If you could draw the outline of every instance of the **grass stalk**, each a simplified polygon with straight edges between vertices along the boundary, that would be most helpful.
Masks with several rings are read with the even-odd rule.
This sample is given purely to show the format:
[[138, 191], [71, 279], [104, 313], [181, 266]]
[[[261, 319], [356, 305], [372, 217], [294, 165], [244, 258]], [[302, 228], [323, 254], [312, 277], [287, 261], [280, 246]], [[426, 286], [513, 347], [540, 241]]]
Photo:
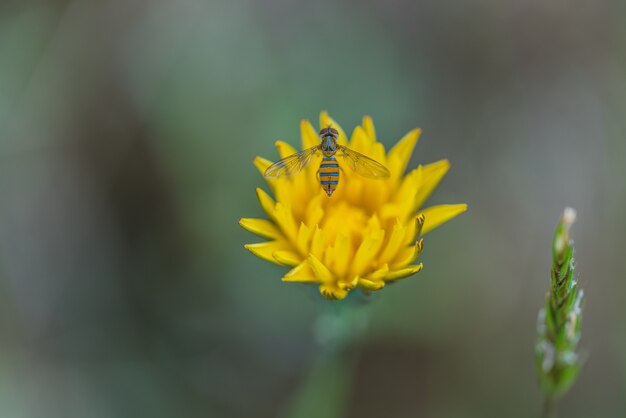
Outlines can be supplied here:
[[577, 346], [580, 339], [582, 316], [581, 306], [583, 294], [575, 278], [574, 251], [573, 242], [569, 236], [569, 231], [575, 220], [576, 215], [574, 209], [566, 208], [556, 229], [552, 246], [552, 266], [549, 290], [546, 296], [545, 306], [539, 313], [537, 331], [538, 336], [535, 350], [537, 371], [541, 388], [545, 398], [543, 413], [544, 418], [556, 418], [556, 401], [569, 390], [576, 380], [582, 366], [582, 360], [577, 350]]

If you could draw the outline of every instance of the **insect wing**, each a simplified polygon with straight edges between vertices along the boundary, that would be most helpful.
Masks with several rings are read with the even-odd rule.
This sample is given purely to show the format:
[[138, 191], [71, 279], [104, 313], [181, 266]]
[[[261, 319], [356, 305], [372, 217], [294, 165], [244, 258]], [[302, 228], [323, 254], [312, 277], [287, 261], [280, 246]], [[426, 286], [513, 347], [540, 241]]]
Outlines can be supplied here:
[[263, 177], [270, 178], [277, 178], [283, 176], [292, 176], [298, 173], [309, 164], [313, 156], [319, 150], [319, 146], [315, 146], [284, 158], [278, 161], [266, 169]]
[[377, 179], [386, 178], [390, 176], [390, 172], [386, 167], [374, 160], [362, 154], [343, 146], [338, 146], [338, 150], [343, 154], [344, 160], [355, 172], [365, 177]]

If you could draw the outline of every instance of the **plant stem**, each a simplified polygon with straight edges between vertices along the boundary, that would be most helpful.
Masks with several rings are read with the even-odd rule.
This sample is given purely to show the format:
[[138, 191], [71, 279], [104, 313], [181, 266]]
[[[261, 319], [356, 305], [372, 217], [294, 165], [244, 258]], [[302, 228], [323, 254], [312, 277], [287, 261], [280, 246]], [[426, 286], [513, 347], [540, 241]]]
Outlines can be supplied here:
[[555, 418], [557, 417], [556, 412], [556, 403], [554, 398], [550, 396], [546, 396], [544, 400], [542, 414], [542, 418]]
[[339, 418], [344, 417], [348, 403], [353, 376], [359, 355], [358, 340], [364, 337], [367, 331], [370, 309], [363, 304], [369, 303], [369, 299], [355, 292], [349, 295], [347, 300], [340, 305], [329, 306], [332, 310], [321, 315], [316, 322], [314, 333], [318, 346], [316, 350], [317, 354], [312, 365], [303, 380], [301, 386], [280, 416], [292, 418], [316, 418], [320, 417]]

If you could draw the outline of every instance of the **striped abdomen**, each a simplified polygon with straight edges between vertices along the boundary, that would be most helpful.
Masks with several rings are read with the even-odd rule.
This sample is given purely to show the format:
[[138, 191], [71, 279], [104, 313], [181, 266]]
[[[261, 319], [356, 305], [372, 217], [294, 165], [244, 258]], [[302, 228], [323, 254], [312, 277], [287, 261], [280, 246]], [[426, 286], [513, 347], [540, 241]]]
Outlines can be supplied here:
[[337, 161], [334, 156], [329, 157], [324, 157], [321, 163], [319, 171], [319, 175], [320, 183], [322, 187], [329, 197], [330, 197], [337, 187], [339, 180], [339, 167]]

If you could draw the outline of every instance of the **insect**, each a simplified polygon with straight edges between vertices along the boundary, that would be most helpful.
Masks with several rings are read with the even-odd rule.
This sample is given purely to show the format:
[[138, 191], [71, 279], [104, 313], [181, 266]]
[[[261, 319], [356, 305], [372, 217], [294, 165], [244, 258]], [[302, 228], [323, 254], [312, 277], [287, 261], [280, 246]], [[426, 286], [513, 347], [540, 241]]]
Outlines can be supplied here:
[[347, 147], [337, 144], [338, 131], [330, 126], [319, 131], [320, 144], [284, 158], [267, 168], [264, 174], [265, 178], [276, 178], [284, 176], [292, 176], [298, 173], [309, 164], [314, 156], [321, 153], [323, 157], [317, 175], [321, 186], [329, 198], [339, 185], [340, 169], [335, 155], [342, 156], [346, 164], [357, 173], [365, 177], [379, 179], [389, 177], [390, 173], [386, 167], [372, 159]]

